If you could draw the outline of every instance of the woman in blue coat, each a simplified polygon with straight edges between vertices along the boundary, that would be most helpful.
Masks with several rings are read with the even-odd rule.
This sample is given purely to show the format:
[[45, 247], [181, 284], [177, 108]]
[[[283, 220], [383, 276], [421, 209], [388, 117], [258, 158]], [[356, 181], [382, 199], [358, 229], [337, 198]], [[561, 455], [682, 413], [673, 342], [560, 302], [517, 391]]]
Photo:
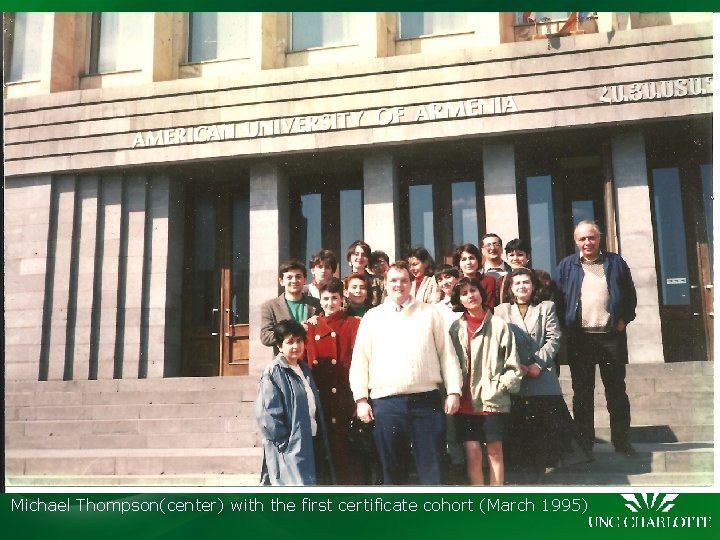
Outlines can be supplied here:
[[544, 473], [546, 467], [591, 461], [593, 457], [580, 445], [578, 435], [563, 397], [555, 367], [555, 361], [560, 345], [561, 331], [554, 303], [550, 301], [539, 301], [540, 282], [532, 270], [522, 267], [513, 270], [509, 276], [512, 301], [495, 307], [494, 314], [506, 321], [514, 335], [523, 375], [519, 393], [512, 399], [510, 435], [506, 447], [509, 468], [536, 475]]
[[275, 359], [265, 370], [260, 380], [255, 408], [256, 417], [263, 439], [264, 455], [260, 482], [265, 485], [317, 485], [319, 476], [335, 485], [335, 477], [330, 456], [328, 443], [318, 391], [309, 368], [304, 361], [306, 332], [301, 324], [293, 320], [286, 320], [278, 323], [274, 330], [275, 342], [280, 352]]

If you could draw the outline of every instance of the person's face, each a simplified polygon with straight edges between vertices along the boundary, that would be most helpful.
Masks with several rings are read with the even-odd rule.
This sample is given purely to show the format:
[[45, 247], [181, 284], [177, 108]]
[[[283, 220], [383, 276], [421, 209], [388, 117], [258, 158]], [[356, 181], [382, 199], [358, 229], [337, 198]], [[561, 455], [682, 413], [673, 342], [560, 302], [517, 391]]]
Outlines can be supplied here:
[[482, 298], [479, 289], [472, 285], [465, 285], [460, 288], [459, 298], [461, 303], [467, 311], [476, 311], [482, 308]]
[[322, 284], [330, 278], [333, 274], [332, 268], [328, 265], [322, 262], [314, 267], [312, 267], [311, 271], [313, 278], [313, 282], [317, 285]]
[[450, 296], [452, 292], [453, 286], [457, 283], [458, 279], [451, 275], [444, 275], [439, 278], [438, 285], [441, 290], [446, 296]]
[[385, 260], [381, 258], [377, 260], [371, 269], [374, 274], [380, 276], [385, 276], [387, 272], [389, 267], [389, 263]]
[[323, 311], [326, 316], [330, 316], [341, 311], [343, 307], [342, 304], [342, 296], [338, 293], [334, 293], [327, 291], [323, 291], [320, 296], [320, 304]]
[[354, 250], [350, 253], [350, 264], [352, 268], [353, 272], [360, 272], [364, 271], [368, 263], [368, 258], [365, 253], [365, 252], [361, 246], [356, 246]]
[[355, 278], [349, 281], [345, 294], [349, 302], [355, 305], [363, 304], [367, 299], [368, 294], [366, 282], [363, 279]]
[[527, 267], [530, 260], [528, 256], [524, 251], [518, 250], [513, 250], [507, 253], [507, 260], [512, 269], [523, 267]]
[[285, 291], [291, 294], [301, 294], [306, 281], [306, 279], [301, 270], [292, 269], [284, 273], [279, 280], [281, 286], [285, 287]]
[[410, 292], [410, 277], [407, 271], [403, 269], [391, 268], [387, 271], [386, 282], [386, 287], [388, 298], [399, 305], [404, 303], [409, 298]]
[[305, 349], [305, 344], [303, 338], [299, 336], [290, 335], [285, 337], [280, 347], [280, 351], [286, 359], [291, 365], [296, 365], [299, 360], [303, 357]]
[[512, 278], [511, 290], [516, 300], [522, 303], [528, 303], [533, 292], [533, 288], [532, 279], [527, 275], [517, 275]]
[[500, 239], [497, 237], [488, 237], [483, 240], [482, 249], [484, 257], [487, 259], [494, 262], [501, 260], [502, 256], [502, 247]]
[[410, 270], [411, 274], [416, 278], [425, 275], [427, 266], [427, 262], [423, 262], [419, 259], [415, 257], [408, 257], [408, 263]]
[[463, 251], [460, 256], [459, 265], [460, 270], [464, 276], [474, 276], [477, 272], [479, 264], [477, 257], [473, 254], [465, 251]]
[[582, 256], [589, 259], [595, 259], [599, 255], [600, 247], [600, 240], [599, 235], [595, 227], [590, 224], [582, 224], [576, 230], [574, 236], [575, 242]]

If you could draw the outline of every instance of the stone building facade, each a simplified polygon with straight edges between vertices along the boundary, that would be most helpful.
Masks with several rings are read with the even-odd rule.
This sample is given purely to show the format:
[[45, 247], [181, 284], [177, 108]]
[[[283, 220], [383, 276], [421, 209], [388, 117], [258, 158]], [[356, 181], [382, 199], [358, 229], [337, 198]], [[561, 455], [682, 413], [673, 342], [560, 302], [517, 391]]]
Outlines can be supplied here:
[[630, 265], [638, 290], [638, 319], [628, 328], [631, 363], [712, 359], [712, 23], [709, 13], [595, 13], [560, 33], [569, 14], [550, 14], [538, 24], [519, 13], [417, 14], [387, 13], [222, 13], [208, 21], [198, 14], [157, 12], [136, 14], [88, 13], [5, 14], [5, 374], [12, 380], [143, 378], [258, 374], [272, 353], [259, 342], [260, 304], [278, 294], [276, 274], [279, 262], [293, 255], [305, 260], [320, 247], [332, 248], [344, 259], [345, 247], [358, 237], [398, 259], [413, 245], [423, 244], [440, 260], [454, 247], [492, 230], [506, 241], [519, 236], [532, 241], [534, 266], [549, 270], [572, 249], [572, 224], [588, 217], [602, 225], [607, 249], [621, 253]]

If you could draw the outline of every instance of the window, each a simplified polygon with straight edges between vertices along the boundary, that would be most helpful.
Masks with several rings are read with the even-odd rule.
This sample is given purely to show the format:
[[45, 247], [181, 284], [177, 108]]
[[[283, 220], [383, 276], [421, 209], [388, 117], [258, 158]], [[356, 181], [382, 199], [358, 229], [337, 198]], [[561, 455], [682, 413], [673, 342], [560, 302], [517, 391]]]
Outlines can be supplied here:
[[318, 47], [326, 47], [339, 45], [352, 44], [356, 41], [356, 14], [345, 12], [292, 12], [290, 16], [291, 20], [291, 51], [298, 51]]
[[17, 12], [7, 16], [5, 21], [6, 31], [10, 33], [6, 62], [9, 60], [9, 68], [6, 72], [6, 80], [11, 82], [36, 80], [40, 78], [42, 58], [43, 40], [47, 34], [46, 29], [46, 23], [49, 18], [49, 14], [32, 12]]
[[437, 262], [441, 262], [452, 253], [454, 246], [470, 243], [477, 245], [479, 238], [479, 223], [484, 223], [484, 206], [482, 200], [481, 183], [475, 174], [461, 170], [451, 172], [429, 169], [425, 171], [420, 170], [408, 171], [408, 183], [401, 188], [403, 201], [405, 207], [402, 211], [402, 241], [401, 256], [416, 247], [425, 247]]
[[569, 17], [569, 12], [516, 12], [516, 24], [525, 24], [544, 23], [561, 20], [565, 20]]
[[195, 62], [240, 58], [247, 56], [248, 44], [248, 14], [244, 12], [198, 12], [189, 14], [188, 21], [188, 47], [187, 62]]
[[128, 71], [142, 69], [142, 59], [147, 56], [145, 35], [147, 14], [143, 13], [131, 12], [103, 12], [93, 14], [91, 18], [91, 44], [89, 68], [89, 73], [101, 73], [117, 71]]
[[400, 39], [404, 39], [415, 38], [423, 35], [436, 34], [445, 34], [465, 31], [469, 29], [468, 16], [468, 12], [401, 12], [399, 15], [399, 35]]
[[[328, 182], [320, 192], [308, 186], [291, 196], [291, 212], [300, 211], [299, 216], [295, 218], [291, 235], [291, 256], [296, 257], [309, 267], [309, 259], [321, 249], [330, 249], [338, 256], [340, 278], [345, 276], [350, 272], [345, 262], [346, 248], [354, 241], [363, 238], [363, 190], [350, 185], [339, 189]], [[299, 199], [299, 209], [294, 208]]]
[[679, 168], [659, 168], [652, 170], [652, 184], [654, 208], [653, 220], [656, 232], [656, 241], [658, 253], [662, 299], [662, 305], [690, 305], [690, 278], [686, 254], [687, 250], [685, 231], [685, 222], [683, 214]]
[[[555, 215], [552, 190], [552, 180], [549, 175], [527, 177], [527, 196], [530, 238], [530, 243], [532, 251], [532, 267], [540, 269], [547, 269], [554, 273], [556, 268], [557, 254], [555, 239]], [[577, 217], [573, 213], [573, 220]]]

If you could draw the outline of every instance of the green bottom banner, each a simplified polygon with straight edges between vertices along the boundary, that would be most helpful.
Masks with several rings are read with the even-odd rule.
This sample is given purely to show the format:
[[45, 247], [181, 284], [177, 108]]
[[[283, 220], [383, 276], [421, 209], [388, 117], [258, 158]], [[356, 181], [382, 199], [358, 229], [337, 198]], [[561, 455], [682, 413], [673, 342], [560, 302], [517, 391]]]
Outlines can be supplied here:
[[133, 536], [145, 538], [206, 538], [221, 534], [247, 538], [257, 535], [279, 535], [304, 538], [363, 538], [399, 536], [444, 538], [448, 535], [498, 533], [510, 538], [555, 538], [581, 534], [583, 538], [720, 538], [720, 493], [664, 493], [660, 492], [560, 494], [556, 493], [508, 493], [499, 491], [451, 493], [389, 493], [289, 492], [275, 491], [257, 493], [147, 493], [143, 494], [79, 493], [3, 494], [1, 517], [5, 538], [77, 538], [127, 539]]

